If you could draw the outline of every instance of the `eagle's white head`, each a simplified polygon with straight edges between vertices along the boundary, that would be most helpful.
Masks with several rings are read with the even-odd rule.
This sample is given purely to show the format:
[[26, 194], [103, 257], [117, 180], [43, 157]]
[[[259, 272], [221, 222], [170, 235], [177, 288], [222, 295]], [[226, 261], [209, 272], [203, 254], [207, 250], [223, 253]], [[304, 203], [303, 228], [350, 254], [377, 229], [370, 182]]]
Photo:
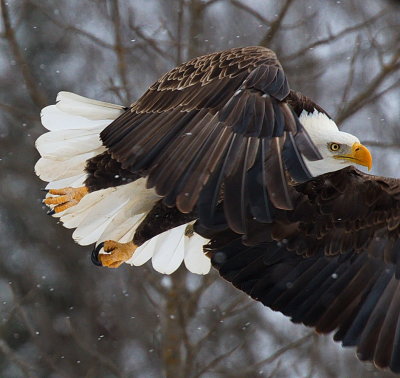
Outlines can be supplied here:
[[370, 152], [365, 146], [361, 144], [358, 138], [348, 133], [340, 131], [334, 121], [325, 114], [316, 110], [312, 113], [309, 113], [304, 110], [299, 118], [305, 129], [323, 157], [323, 159], [315, 161], [309, 161], [304, 156], [304, 160], [310, 172], [314, 177], [330, 172], [336, 171], [355, 164], [365, 166], [370, 170], [372, 166], [372, 157]]

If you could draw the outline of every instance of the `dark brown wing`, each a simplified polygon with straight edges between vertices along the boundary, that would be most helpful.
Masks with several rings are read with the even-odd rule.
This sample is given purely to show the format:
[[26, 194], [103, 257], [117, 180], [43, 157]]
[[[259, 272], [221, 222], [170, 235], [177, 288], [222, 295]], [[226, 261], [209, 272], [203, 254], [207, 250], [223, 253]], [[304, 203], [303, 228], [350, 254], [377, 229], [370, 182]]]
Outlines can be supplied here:
[[246, 47], [233, 49], [196, 58], [179, 66], [166, 74], [158, 81], [124, 114], [105, 129], [101, 134], [102, 141], [114, 158], [121, 163], [122, 168], [148, 176], [148, 187], [154, 187], [159, 195], [165, 197], [164, 202], [170, 206], [176, 205], [181, 212], [188, 213], [197, 208], [201, 221], [211, 227], [216, 224], [215, 209], [223, 193], [224, 199], [224, 214], [230, 228], [245, 235], [247, 219], [255, 218], [263, 222], [271, 222], [271, 208], [291, 209], [292, 205], [288, 190], [285, 166], [295, 181], [303, 182], [311, 177], [304, 163], [300, 151], [312, 161], [321, 158], [293, 111], [283, 100], [289, 95], [290, 91], [281, 65], [272, 51], [261, 47]]
[[265, 240], [254, 246], [244, 246], [239, 237], [228, 230], [216, 235], [207, 248], [214, 265], [225, 279], [269, 307], [291, 317], [292, 321], [315, 327], [318, 332], [327, 333], [336, 330], [334, 339], [342, 342], [344, 346], [356, 346], [359, 359], [373, 361], [378, 367], [387, 368], [400, 373], [400, 180], [382, 178], [364, 174], [351, 167], [341, 171], [321, 176], [317, 179], [297, 187], [298, 192], [294, 210], [277, 216], [281, 219], [269, 225], [256, 224]]

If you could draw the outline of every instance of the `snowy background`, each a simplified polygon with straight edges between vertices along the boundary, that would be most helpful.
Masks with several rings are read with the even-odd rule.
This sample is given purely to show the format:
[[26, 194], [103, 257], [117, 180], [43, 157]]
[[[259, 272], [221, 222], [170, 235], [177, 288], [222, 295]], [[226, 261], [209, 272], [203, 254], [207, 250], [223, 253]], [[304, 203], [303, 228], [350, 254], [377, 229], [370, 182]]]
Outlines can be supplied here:
[[48, 217], [41, 202], [43, 184], [32, 172], [38, 156], [33, 141], [46, 130], [40, 125], [39, 110], [54, 101], [58, 91], [67, 90], [86, 96], [126, 105], [132, 102], [163, 73], [183, 61], [201, 54], [238, 46], [264, 45], [276, 51], [286, 71], [292, 88], [312, 97], [334, 117], [345, 131], [358, 135], [374, 154], [374, 173], [399, 177], [400, 148], [400, 2], [392, 0], [248, 0], [80, 0], [62, 1], [40, 0], [0, 0], [0, 377], [189, 377], [378, 377], [391, 376], [357, 360], [353, 349], [344, 349], [332, 341], [332, 335], [320, 336], [251, 300], [220, 279], [215, 272], [203, 278], [180, 270], [169, 278], [157, 273], [148, 265], [138, 268], [128, 266], [115, 270], [97, 268], [89, 262], [91, 249], [74, 245], [70, 233]]

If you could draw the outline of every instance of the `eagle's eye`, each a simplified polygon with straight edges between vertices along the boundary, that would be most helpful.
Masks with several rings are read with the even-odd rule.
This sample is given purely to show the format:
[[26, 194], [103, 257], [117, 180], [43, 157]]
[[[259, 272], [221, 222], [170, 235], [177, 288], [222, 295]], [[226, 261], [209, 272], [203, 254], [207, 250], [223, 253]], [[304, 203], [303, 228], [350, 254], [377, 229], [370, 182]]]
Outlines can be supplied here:
[[330, 143], [329, 145], [329, 149], [334, 152], [339, 150], [340, 148], [340, 144], [336, 143]]

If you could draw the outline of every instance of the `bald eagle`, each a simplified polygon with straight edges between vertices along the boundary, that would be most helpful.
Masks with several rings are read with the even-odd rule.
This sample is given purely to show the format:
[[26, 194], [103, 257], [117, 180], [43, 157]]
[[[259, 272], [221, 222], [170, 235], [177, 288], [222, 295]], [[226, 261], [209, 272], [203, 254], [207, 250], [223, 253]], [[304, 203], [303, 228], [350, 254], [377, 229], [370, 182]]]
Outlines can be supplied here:
[[50, 207], [49, 214], [60, 219], [66, 228], [75, 228], [73, 238], [81, 245], [95, 244], [91, 258], [95, 264], [113, 268], [125, 263], [140, 265], [151, 259], [155, 269], [163, 273], [173, 273], [183, 262], [193, 273], [206, 274], [212, 264], [223, 278], [265, 305], [323, 333], [335, 331], [334, 339], [346, 346], [357, 346], [358, 358], [375, 362], [376, 366], [400, 373], [400, 180], [364, 174], [353, 165], [372, 167], [371, 152], [354, 136], [340, 131], [327, 113], [307, 97], [290, 89], [285, 74], [274, 52], [264, 47], [243, 47], [201, 56], [180, 65], [164, 75], [148, 89], [140, 99], [127, 107], [91, 100], [68, 92], [59, 92], [56, 104], [42, 109], [42, 124], [50, 131], [38, 138], [36, 145], [42, 157], [34, 167], [40, 178], [48, 182], [44, 203]]

